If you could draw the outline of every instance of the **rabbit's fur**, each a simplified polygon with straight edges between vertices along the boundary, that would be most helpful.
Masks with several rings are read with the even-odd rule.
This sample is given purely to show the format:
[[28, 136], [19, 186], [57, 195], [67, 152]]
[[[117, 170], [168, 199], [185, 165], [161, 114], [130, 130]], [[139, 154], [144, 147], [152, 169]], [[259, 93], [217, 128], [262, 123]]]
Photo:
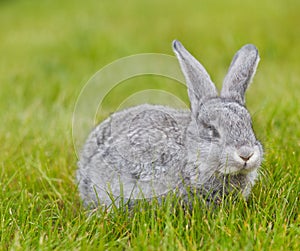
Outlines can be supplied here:
[[257, 177], [257, 171], [261, 164], [263, 156], [263, 150], [261, 145], [257, 140], [252, 128], [251, 116], [245, 107], [245, 92], [255, 72], [259, 59], [258, 50], [252, 45], [245, 45], [235, 54], [223, 83], [223, 87], [219, 96], [216, 88], [203, 66], [184, 48], [180, 42], [175, 40], [173, 44], [173, 49], [177, 57], [186, 80], [192, 110], [176, 110], [168, 107], [145, 104], [127, 109], [113, 114], [94, 129], [89, 136], [82, 150], [78, 164], [77, 178], [79, 183], [79, 191], [85, 205], [93, 206], [104, 205], [109, 206], [112, 202], [117, 204], [121, 201], [134, 201], [138, 199], [145, 198], [149, 200], [154, 197], [159, 197], [173, 191], [184, 197], [188, 197], [189, 193], [195, 192], [197, 196], [204, 196], [209, 201], [219, 201], [223, 196], [232, 191], [239, 191], [247, 198]]

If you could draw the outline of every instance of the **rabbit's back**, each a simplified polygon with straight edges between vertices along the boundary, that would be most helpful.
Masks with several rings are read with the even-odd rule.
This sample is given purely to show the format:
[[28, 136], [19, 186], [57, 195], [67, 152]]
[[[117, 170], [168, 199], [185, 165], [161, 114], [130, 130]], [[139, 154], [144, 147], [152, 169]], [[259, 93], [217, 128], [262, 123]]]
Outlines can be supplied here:
[[115, 113], [99, 125], [92, 131], [87, 140], [80, 157], [77, 175], [79, 182], [79, 190], [86, 203], [97, 203], [98, 199], [103, 203], [107, 205], [111, 203], [111, 197], [117, 199], [121, 197], [126, 200], [130, 198], [134, 199], [147, 198], [164, 194], [173, 189], [180, 183], [183, 175], [183, 170], [186, 160], [186, 150], [184, 144], [186, 128], [190, 121], [190, 112], [185, 110], [179, 111], [168, 107], [151, 105], [143, 105], [134, 107]]

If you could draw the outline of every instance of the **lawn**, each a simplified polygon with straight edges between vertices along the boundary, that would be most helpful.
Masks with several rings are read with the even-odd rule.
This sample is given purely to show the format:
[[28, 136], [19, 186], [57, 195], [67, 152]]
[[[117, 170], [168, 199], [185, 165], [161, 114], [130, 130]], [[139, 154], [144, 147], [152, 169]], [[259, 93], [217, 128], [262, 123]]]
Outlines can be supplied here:
[[[300, 31], [300, 4], [299, 0], [225, 1], [142, 1], [134, 0], [126, 2], [118, 0], [107, 1], [5, 0], [0, 2], [0, 118], [2, 122], [0, 129], [0, 250], [231, 250], [300, 250], [300, 224], [299, 205], [300, 183]], [[259, 180], [254, 188], [248, 201], [228, 202], [213, 210], [201, 206], [201, 201], [195, 201], [194, 211], [186, 212], [180, 207], [173, 205], [177, 198], [168, 198], [163, 205], [142, 203], [131, 213], [119, 209], [108, 213], [97, 212], [90, 214], [82, 205], [77, 190], [75, 179], [77, 156], [73, 143], [72, 120], [75, 104], [82, 89], [95, 72], [112, 62], [124, 57], [141, 53], [160, 53], [172, 55], [171, 42], [175, 38], [180, 40], [204, 65], [219, 88], [234, 53], [244, 44], [253, 43], [258, 47], [261, 59], [255, 78], [247, 94], [247, 106], [253, 117], [254, 128], [265, 149], [265, 156]], [[185, 88], [174, 81], [157, 76], [148, 75], [135, 78], [122, 82], [105, 97], [98, 119], [102, 119], [120, 106], [127, 97], [141, 90], [158, 89], [175, 95], [189, 105]]]

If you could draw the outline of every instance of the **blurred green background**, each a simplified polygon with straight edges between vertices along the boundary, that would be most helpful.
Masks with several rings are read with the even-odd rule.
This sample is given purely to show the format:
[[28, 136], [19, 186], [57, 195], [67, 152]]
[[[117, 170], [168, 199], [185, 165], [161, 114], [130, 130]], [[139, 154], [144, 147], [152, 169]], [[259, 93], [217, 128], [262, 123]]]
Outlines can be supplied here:
[[[187, 1], [131, 1], [127, 3], [120, 1], [68, 1], [1, 1], [0, 31], [1, 39], [1, 106], [4, 113], [11, 113], [5, 118], [23, 116], [35, 110], [35, 117], [42, 120], [56, 105], [58, 110], [64, 109], [64, 118], [70, 116], [74, 100], [85, 82], [99, 69], [117, 59], [133, 54], [150, 52], [172, 54], [171, 41], [177, 37], [203, 64], [219, 87], [225, 74], [234, 52], [245, 43], [253, 43], [259, 48], [261, 59], [255, 83], [249, 93], [249, 106], [262, 107], [263, 100], [277, 103], [290, 98], [296, 98], [298, 90], [295, 85], [299, 66], [299, 18], [300, 2], [295, 0], [279, 1]], [[46, 116], [49, 123], [50, 116]]]
[[[72, 114], [76, 100], [83, 86], [95, 72], [113, 61], [123, 57], [140, 53], [163, 53], [173, 55], [171, 45], [172, 39], [178, 39], [201, 61], [219, 88], [234, 53], [244, 44], [253, 43], [258, 47], [261, 59], [253, 84], [247, 94], [247, 105], [253, 117], [255, 130], [265, 147], [266, 155], [263, 170], [267, 179], [263, 179], [267, 190], [272, 186], [274, 194], [279, 185], [289, 184], [299, 179], [300, 115], [299, 104], [300, 90], [299, 86], [300, 80], [300, 0], [280, 0], [178, 1], [143, 1], [137, 0], [127, 1], [113, 0], [109, 1], [47, 0], [42, 1], [32, 0], [1, 0], [0, 5], [0, 117], [2, 123], [0, 130], [0, 175], [2, 212], [5, 216], [5, 204], [13, 208], [28, 207], [29, 196], [20, 198], [20, 191], [26, 191], [33, 196], [39, 194], [41, 206], [57, 198], [77, 212], [80, 203], [74, 182], [74, 175], [76, 168], [76, 157], [73, 146], [71, 131]], [[173, 92], [189, 103], [184, 88], [157, 77], [144, 77], [131, 80], [119, 87], [106, 101], [107, 113], [112, 112], [123, 98], [137, 90], [151, 88], [162, 88]], [[7, 223], [7, 231], [13, 234], [16, 229]], [[292, 190], [295, 199], [300, 185]], [[11, 239], [6, 236], [3, 241]]]
[[[23, 144], [22, 150], [32, 154], [32, 141], [28, 142], [29, 148], [24, 147], [28, 138], [43, 144], [49, 144], [49, 148], [59, 145], [65, 140], [71, 153], [73, 149], [69, 140], [72, 114], [76, 100], [83, 86], [95, 72], [113, 61], [123, 57], [140, 53], [162, 53], [174, 55], [170, 46], [173, 39], [178, 39], [202, 62], [219, 88], [234, 53], [245, 43], [254, 43], [259, 49], [261, 60], [254, 82], [247, 94], [249, 110], [255, 115], [254, 121], [260, 120], [258, 133], [261, 138], [268, 140], [269, 127], [275, 124], [277, 110], [282, 110], [280, 116], [286, 124], [285, 116], [289, 116], [290, 126], [285, 129], [290, 131], [290, 137], [294, 137], [293, 132], [299, 135], [297, 128], [299, 101], [299, 61], [300, 45], [299, 18], [300, 2], [295, 0], [279, 1], [240, 1], [236, 0], [226, 1], [131, 1], [127, 3], [120, 1], [46, 1], [12, 1], [0, 1], [0, 51], [1, 55], [0, 80], [1, 85], [0, 100], [0, 117], [4, 124], [1, 128], [2, 150], [6, 158], [13, 157], [19, 146]], [[140, 89], [161, 88], [174, 92], [188, 103], [185, 88], [176, 88], [166, 80], [155, 77], [144, 77], [131, 80], [121, 86], [106, 99], [106, 113], [112, 112], [122, 99]], [[269, 121], [265, 118], [274, 113]], [[283, 134], [281, 127], [278, 134]], [[283, 137], [289, 142], [288, 137]]]

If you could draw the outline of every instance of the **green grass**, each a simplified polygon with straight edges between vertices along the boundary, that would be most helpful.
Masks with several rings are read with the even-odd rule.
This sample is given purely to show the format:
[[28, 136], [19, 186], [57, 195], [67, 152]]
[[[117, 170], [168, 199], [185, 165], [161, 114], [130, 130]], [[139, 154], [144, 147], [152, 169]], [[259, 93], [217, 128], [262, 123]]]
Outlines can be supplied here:
[[[59, 1], [8, 1], [0, 1], [0, 121], [0, 246], [2, 250], [188, 250], [300, 250], [300, 218], [299, 213], [300, 171], [300, 74], [300, 41], [299, 24], [300, 2], [296, 0], [228, 1], [140, 1]], [[229, 203], [214, 211], [201, 207], [201, 202], [196, 201], [193, 212], [185, 212], [179, 207], [172, 207], [171, 202], [176, 198], [171, 198], [163, 205], [142, 205], [132, 215], [120, 210], [102, 214], [98, 212], [90, 216], [82, 206], [75, 183], [76, 157], [72, 142], [71, 125], [74, 106], [81, 89], [94, 72], [116, 59], [133, 54], [149, 52], [172, 54], [170, 43], [175, 38], [180, 39], [205, 66], [219, 87], [234, 52], [245, 43], [254, 43], [260, 49], [261, 61], [254, 82], [247, 94], [247, 105], [253, 116], [255, 130], [264, 145], [266, 153], [261, 176], [248, 202]], [[143, 77], [132, 80], [117, 88], [107, 99], [105, 109], [109, 112], [143, 80], [142, 88], [160, 87], [176, 93], [187, 102], [185, 90], [160, 78]]]

